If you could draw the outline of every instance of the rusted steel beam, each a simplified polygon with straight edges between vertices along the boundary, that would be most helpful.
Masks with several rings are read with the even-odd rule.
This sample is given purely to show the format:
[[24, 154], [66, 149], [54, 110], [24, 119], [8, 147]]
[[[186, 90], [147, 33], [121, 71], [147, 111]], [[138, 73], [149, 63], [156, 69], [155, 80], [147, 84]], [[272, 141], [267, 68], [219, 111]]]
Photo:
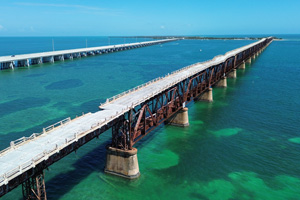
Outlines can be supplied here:
[[39, 172], [40, 173], [35, 174], [35, 176], [28, 179], [22, 184], [22, 188], [23, 198], [25, 200], [47, 200], [46, 190], [45, 185], [44, 175], [43, 171]]

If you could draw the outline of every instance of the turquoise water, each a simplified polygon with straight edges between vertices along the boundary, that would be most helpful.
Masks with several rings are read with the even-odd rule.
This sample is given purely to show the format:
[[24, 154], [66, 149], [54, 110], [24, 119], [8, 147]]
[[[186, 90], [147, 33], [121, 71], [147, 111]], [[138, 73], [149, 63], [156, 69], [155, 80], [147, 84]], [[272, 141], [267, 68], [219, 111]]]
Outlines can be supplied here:
[[[299, 132], [300, 94], [299, 74], [300, 70], [300, 36], [283, 36], [289, 40], [275, 41], [245, 70], [238, 70], [238, 79], [228, 79], [228, 89], [214, 89], [214, 103], [196, 102], [189, 105], [190, 126], [186, 128], [167, 126], [161, 126], [136, 145], [141, 175], [138, 180], [130, 181], [102, 173], [105, 162], [105, 145], [109, 143], [111, 133], [109, 131], [53, 165], [45, 173], [48, 199], [203, 199], [300, 199], [300, 136]], [[231, 41], [183, 40], [170, 43], [75, 60], [43, 65], [20, 69], [0, 71], [0, 149], [7, 147], [10, 141], [23, 136], [28, 136], [55, 122], [70, 116], [73, 117], [84, 112], [94, 112], [98, 110], [98, 105], [107, 98], [157, 77], [196, 62], [207, 60], [232, 49], [251, 43], [251, 41]], [[0, 55], [24, 53], [52, 50], [52, 38], [0, 38]], [[85, 47], [86, 37], [75, 37], [73, 38], [54, 38], [55, 47], [63, 49]], [[21, 199], [21, 186], [0, 199]], [[88, 42], [95, 41], [94, 45], [107, 43], [108, 39], [104, 37], [87, 38]], [[124, 38], [114, 38], [109, 42], [122, 43]]]

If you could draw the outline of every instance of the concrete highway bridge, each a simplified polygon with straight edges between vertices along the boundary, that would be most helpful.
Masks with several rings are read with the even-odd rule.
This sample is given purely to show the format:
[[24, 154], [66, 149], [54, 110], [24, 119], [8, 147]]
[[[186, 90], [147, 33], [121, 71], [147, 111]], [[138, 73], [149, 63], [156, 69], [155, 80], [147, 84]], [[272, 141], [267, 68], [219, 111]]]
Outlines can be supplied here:
[[28, 67], [31, 65], [35, 65], [45, 63], [53, 63], [56, 61], [73, 60], [74, 58], [78, 58], [97, 55], [125, 50], [153, 45], [173, 41], [179, 39], [166, 39], [162, 40], [159, 40], [142, 42], [114, 45], [95, 47], [85, 48], [66, 50], [55, 51], [36, 53], [26, 54], [20, 55], [0, 56], [0, 70], [7, 69], [12, 69], [16, 67]]
[[105, 172], [131, 179], [138, 178], [140, 174], [137, 157], [137, 150], [133, 145], [157, 127], [163, 123], [167, 123], [179, 126], [189, 126], [187, 103], [195, 100], [204, 101], [213, 101], [212, 87], [227, 87], [227, 78], [236, 78], [236, 68], [245, 68], [245, 63], [250, 63], [254, 59], [272, 42], [273, 38], [269, 37], [228, 52], [224, 55], [219, 55], [208, 61], [200, 63], [196, 63], [173, 72], [164, 77], [160, 77], [110, 98], [99, 106], [100, 111], [93, 113], [88, 113], [73, 119], [67, 118], [43, 129], [41, 133], [34, 133], [29, 137], [23, 137], [15, 141], [11, 142], [9, 147], [0, 152], [0, 197], [22, 184], [23, 193], [24, 199], [46, 199], [46, 193], [43, 170], [109, 129], [112, 129], [112, 138], [110, 148], [108, 146]]

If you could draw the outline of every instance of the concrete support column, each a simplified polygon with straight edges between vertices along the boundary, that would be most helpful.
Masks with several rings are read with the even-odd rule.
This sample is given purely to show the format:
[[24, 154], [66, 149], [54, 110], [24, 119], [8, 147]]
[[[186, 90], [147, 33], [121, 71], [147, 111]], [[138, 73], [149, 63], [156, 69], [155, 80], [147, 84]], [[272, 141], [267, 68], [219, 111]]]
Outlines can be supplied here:
[[62, 56], [65, 58], [63, 59], [68, 59], [73, 60], [73, 55], [71, 54], [66, 54]]
[[184, 127], [189, 126], [188, 110], [189, 109], [185, 107], [185, 108], [182, 109], [175, 114], [168, 120], [167, 119], [167, 123], [171, 125]]
[[86, 53], [89, 55], [95, 56], [94, 55], [96, 54], [92, 51]]
[[29, 67], [29, 59], [24, 59], [26, 60], [21, 60], [17, 61], [17, 66], [20, 67]]
[[81, 54], [80, 53], [76, 53], [71, 56], [74, 58], [81, 58]]
[[14, 61], [8, 61], [10, 62], [6, 62], [2, 63], [1, 68], [2, 69], [11, 69], [9, 68], [14, 69], [15, 66]]
[[255, 59], [256, 58], [255, 53], [252, 57], [252, 59]]
[[64, 61], [64, 55], [57, 55], [59, 56], [54, 56], [54, 61]]
[[226, 76], [222, 76], [224, 77], [220, 77], [222, 78], [217, 82], [215, 86], [217, 87], [221, 87], [226, 88], [227, 86], [227, 77]]
[[229, 77], [227, 78], [237, 78], [237, 76], [236, 69], [233, 69], [233, 70], [229, 72], [227, 76]]
[[213, 95], [212, 88], [210, 88], [205, 92], [198, 98], [196, 99], [199, 101], [203, 101], [212, 102], [213, 100]]
[[139, 177], [140, 175], [138, 162], [137, 157], [137, 150], [138, 149], [134, 148], [131, 150], [123, 150], [111, 147], [110, 146], [107, 150], [106, 164], [105, 169], [104, 171], [107, 173], [119, 176], [130, 179], [134, 179]]
[[52, 56], [48, 56], [50, 57], [44, 57], [42, 58], [43, 62], [44, 63], [51, 62], [49, 63], [54, 63], [54, 57]]
[[33, 58], [32, 60], [31, 58], [31, 63], [32, 65], [37, 64], [42, 64], [42, 58]]
[[241, 69], [245, 69], [246, 67], [245, 66], [245, 62], [242, 62], [239, 66], [238, 68]]
[[246, 62], [247, 64], [251, 64], [251, 57], [247, 59]]

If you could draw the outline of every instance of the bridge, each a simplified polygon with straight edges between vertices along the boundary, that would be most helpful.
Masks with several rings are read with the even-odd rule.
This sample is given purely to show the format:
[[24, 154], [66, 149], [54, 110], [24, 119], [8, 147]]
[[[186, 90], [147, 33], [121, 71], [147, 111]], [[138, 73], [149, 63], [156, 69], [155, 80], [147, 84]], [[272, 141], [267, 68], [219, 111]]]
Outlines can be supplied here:
[[43, 170], [59, 160], [109, 129], [112, 129], [112, 139], [111, 144], [107, 149], [107, 155], [105, 172], [131, 179], [139, 177], [140, 173], [137, 158], [137, 149], [132, 146], [157, 127], [163, 123], [167, 123], [179, 126], [189, 126], [187, 104], [192, 101], [213, 101], [212, 86], [219, 87], [227, 87], [227, 78], [236, 78], [236, 68], [245, 69], [245, 63], [250, 63], [257, 56], [272, 42], [273, 38], [269, 37], [237, 49], [228, 52], [224, 55], [217, 56], [207, 62], [196, 63], [166, 75], [165, 77], [160, 77], [110, 98], [99, 106], [100, 111], [93, 113], [87, 113], [73, 119], [67, 118], [57, 123], [45, 128], [39, 133], [34, 133], [29, 137], [23, 137], [15, 141], [11, 142], [9, 147], [0, 152], [0, 197], [22, 184], [23, 196], [27, 199], [46, 199], [46, 193]]
[[125, 50], [142, 47], [178, 40], [179, 39], [166, 39], [162, 40], [159, 40], [142, 42], [114, 45], [95, 47], [85, 48], [66, 50], [54, 51], [38, 53], [26, 54], [20, 55], [0, 56], [0, 70], [18, 67], [28, 67], [31, 65], [46, 63], [53, 63], [56, 61], [63, 61], [67, 59], [72, 60], [75, 58], [85, 57], [90, 56], [97, 55]]

